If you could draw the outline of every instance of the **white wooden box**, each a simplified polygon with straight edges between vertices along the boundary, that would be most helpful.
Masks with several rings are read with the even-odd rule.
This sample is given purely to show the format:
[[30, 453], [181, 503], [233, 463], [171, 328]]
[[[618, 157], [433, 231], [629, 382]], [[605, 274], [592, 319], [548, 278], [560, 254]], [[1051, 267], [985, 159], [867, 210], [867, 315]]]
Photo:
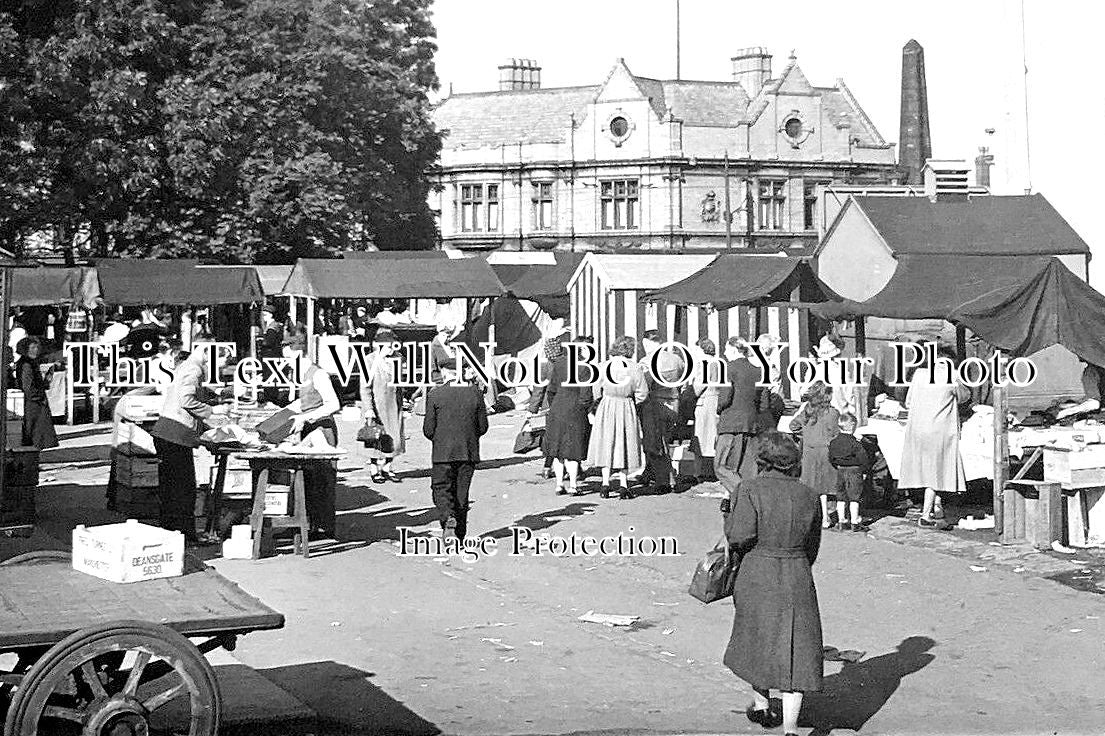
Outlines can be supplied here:
[[6, 410], [19, 417], [22, 417], [24, 413], [24, 395], [22, 391], [17, 389], [8, 389], [6, 396]]
[[1068, 450], [1064, 448], [1056, 448], [1046, 447], [1044, 451], [1044, 481], [1059, 482], [1065, 490], [1105, 486], [1105, 445], [1088, 445], [1080, 450]]
[[183, 574], [184, 537], [183, 533], [169, 531], [130, 519], [123, 523], [93, 527], [77, 526], [72, 533], [72, 564], [74, 569], [112, 582], [123, 583], [179, 576]]

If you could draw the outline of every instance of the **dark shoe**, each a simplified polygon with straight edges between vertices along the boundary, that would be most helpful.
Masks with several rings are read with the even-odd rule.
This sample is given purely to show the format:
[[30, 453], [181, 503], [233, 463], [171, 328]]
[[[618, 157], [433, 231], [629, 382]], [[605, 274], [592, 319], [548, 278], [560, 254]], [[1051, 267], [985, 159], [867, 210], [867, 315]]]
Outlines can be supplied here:
[[606, 499], [610, 497], [611, 493], [611, 489], [609, 485], [603, 485], [600, 489], [600, 498]]
[[403, 481], [395, 472], [391, 471], [387, 471], [382, 474], [389, 481], [399, 483]]
[[555, 495], [561, 496], [563, 495], [567, 495], [567, 492], [568, 493], [566, 489], [562, 487], [558, 488], [557, 489]]
[[570, 495], [577, 497], [585, 495], [585, 492], [581, 489], [577, 487], [577, 488], [571, 490]]
[[387, 480], [384, 474], [380, 472], [376, 472], [371, 475], [371, 482], [378, 484], [382, 484]]
[[631, 500], [635, 498], [635, 494], [631, 489], [627, 488], [622, 488], [619, 492], [619, 500]]
[[655, 486], [652, 491], [652, 495], [664, 495], [672, 493], [673, 490], [671, 486]]
[[918, 526], [928, 528], [934, 528], [937, 526], [937, 522], [930, 518], [920, 517], [918, 520]]
[[781, 704], [777, 709], [774, 703], [771, 703], [768, 709], [760, 710], [756, 710], [750, 705], [746, 711], [746, 716], [748, 720], [761, 726], [766, 729], [772, 729], [782, 725], [782, 717]]
[[852, 526], [850, 522], [841, 522], [837, 525], [836, 529], [841, 532], [847, 532], [852, 530]]
[[865, 533], [870, 531], [870, 527], [863, 523], [859, 523], [857, 524], [853, 524], [851, 531], [854, 532]]
[[544, 468], [538, 472], [538, 476], [543, 479], [551, 479], [553, 476], [553, 472], [551, 468]]

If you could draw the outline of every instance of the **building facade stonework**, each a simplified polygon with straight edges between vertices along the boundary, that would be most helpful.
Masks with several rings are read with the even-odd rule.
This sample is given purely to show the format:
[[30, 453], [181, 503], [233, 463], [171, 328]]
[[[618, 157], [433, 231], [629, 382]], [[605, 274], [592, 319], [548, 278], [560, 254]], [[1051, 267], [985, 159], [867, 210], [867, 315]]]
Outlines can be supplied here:
[[450, 95], [436, 107], [435, 122], [446, 135], [430, 203], [438, 217], [443, 246], [474, 250], [523, 250], [720, 249], [726, 247], [807, 253], [817, 244], [819, 191], [827, 185], [874, 185], [898, 183], [894, 146], [884, 140], [841, 79], [831, 87], [813, 87], [792, 56], [781, 73], [772, 78], [770, 54], [755, 47], [734, 56], [732, 81], [671, 81], [637, 77], [620, 59], [598, 86], [541, 89], [539, 66], [528, 60], [514, 60], [500, 68], [499, 91]]

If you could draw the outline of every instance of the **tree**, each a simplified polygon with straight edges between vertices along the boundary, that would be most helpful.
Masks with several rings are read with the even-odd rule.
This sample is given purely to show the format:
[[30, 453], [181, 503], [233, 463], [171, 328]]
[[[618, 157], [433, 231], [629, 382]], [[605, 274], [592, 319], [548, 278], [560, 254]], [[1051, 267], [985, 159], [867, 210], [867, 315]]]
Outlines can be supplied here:
[[50, 4], [53, 13], [42, 13], [43, 0], [26, 0], [0, 22], [0, 130], [0, 236], [51, 226], [63, 232], [87, 225], [98, 254], [211, 257], [227, 261], [275, 262], [358, 247], [371, 238], [382, 248], [433, 246], [436, 231], [426, 203], [427, 185], [423, 172], [437, 157], [441, 142], [430, 121], [427, 91], [437, 86], [432, 57], [435, 50], [427, 0], [193, 0], [79, 0]]

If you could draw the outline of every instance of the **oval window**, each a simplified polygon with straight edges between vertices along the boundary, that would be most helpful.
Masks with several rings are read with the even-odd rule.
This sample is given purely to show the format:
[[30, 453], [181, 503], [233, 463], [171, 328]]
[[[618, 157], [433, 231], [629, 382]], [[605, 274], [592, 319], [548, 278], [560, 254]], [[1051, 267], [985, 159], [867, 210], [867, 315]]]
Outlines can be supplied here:
[[626, 118], [619, 116], [614, 118], [610, 122], [609, 129], [612, 135], [618, 138], [625, 137], [629, 131], [629, 123]]
[[792, 118], [786, 121], [784, 129], [787, 136], [791, 138], [799, 138], [803, 131], [803, 124], [798, 118]]

